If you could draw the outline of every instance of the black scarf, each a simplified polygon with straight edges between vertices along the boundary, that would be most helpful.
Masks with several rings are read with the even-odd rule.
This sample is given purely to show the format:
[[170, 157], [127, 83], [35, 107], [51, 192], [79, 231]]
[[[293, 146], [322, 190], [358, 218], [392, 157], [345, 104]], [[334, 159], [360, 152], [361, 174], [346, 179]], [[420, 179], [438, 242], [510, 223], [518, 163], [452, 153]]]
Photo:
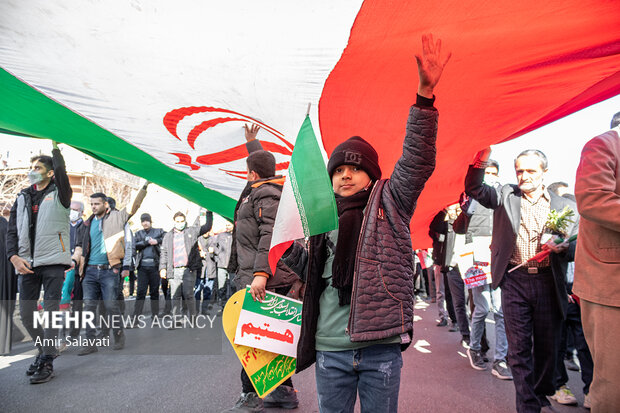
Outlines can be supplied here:
[[363, 211], [367, 204], [370, 194], [370, 188], [348, 197], [336, 196], [339, 219], [339, 229], [334, 260], [332, 268], [332, 285], [339, 290], [339, 306], [349, 305], [351, 301], [353, 278], [358, 242], [362, 225], [363, 217]]

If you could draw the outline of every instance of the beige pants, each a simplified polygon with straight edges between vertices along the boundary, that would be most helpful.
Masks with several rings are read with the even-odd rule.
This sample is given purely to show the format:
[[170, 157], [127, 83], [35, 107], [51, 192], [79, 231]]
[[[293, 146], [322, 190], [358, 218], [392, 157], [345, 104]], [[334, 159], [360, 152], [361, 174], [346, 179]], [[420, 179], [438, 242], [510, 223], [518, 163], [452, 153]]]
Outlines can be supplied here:
[[594, 370], [593, 381], [590, 388], [591, 413], [620, 413], [620, 307], [605, 306], [581, 299], [582, 323], [586, 339], [594, 360]]

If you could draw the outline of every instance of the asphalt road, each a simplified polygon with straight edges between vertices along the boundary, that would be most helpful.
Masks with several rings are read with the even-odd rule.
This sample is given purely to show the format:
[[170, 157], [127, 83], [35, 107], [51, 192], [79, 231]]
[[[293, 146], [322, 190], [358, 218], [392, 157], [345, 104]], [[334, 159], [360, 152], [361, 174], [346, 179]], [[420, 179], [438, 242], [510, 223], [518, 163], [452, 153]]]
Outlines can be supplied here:
[[[11, 355], [0, 357], [0, 412], [161, 412], [166, 411], [189, 412], [219, 412], [232, 406], [238, 397], [240, 390], [240, 364], [221, 331], [221, 318], [217, 317], [213, 329], [176, 330], [158, 329], [128, 329], [126, 348], [120, 351], [105, 349], [91, 355], [78, 357], [76, 348], [69, 348], [56, 359], [54, 365], [56, 377], [48, 383], [32, 386], [24, 372], [32, 361], [34, 352], [29, 344], [22, 343], [15, 346]], [[492, 376], [490, 370], [481, 372], [472, 369], [460, 344], [460, 335], [435, 326], [437, 314], [435, 304], [417, 302], [414, 343], [403, 355], [404, 361], [401, 380], [399, 407], [400, 412], [457, 412], [462, 413], [515, 412], [514, 387], [511, 381], [502, 381]], [[292, 377], [301, 403], [298, 412], [318, 412], [313, 367]], [[578, 373], [569, 372], [570, 379], [569, 386], [583, 405], [582, 384]], [[586, 412], [582, 407], [561, 406], [553, 403], [560, 412]], [[489, 321], [488, 335], [493, 343], [492, 325]]]

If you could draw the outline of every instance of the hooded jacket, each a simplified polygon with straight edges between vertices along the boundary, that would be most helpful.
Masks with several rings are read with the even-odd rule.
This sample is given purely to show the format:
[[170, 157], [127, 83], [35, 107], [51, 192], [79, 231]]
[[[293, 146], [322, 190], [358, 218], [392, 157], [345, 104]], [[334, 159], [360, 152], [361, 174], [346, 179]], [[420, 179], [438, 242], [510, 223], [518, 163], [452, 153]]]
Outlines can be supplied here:
[[271, 271], [268, 260], [268, 256], [275, 219], [285, 178], [281, 176], [261, 179], [251, 183], [249, 193], [241, 199], [236, 215], [235, 230], [236, 261], [233, 265], [236, 269], [238, 288], [244, 288], [246, 284], [251, 284], [254, 275], [263, 275], [268, 277], [266, 288], [271, 289], [291, 285], [298, 279], [297, 275], [281, 262], [278, 263], [275, 274]]
[[[280, 260], [277, 265], [276, 273], [272, 274], [268, 261], [268, 255], [273, 228], [284, 181], [281, 175], [268, 178], [260, 179], [254, 182], [248, 182], [241, 195], [236, 205], [234, 215], [234, 224], [227, 267], [227, 271], [232, 274], [236, 274], [235, 281], [237, 288], [245, 288], [246, 284], [252, 284], [254, 274], [269, 277], [265, 288], [270, 289], [294, 285], [292, 284], [300, 278]], [[263, 149], [259, 141], [255, 139], [246, 143], [248, 154]]]

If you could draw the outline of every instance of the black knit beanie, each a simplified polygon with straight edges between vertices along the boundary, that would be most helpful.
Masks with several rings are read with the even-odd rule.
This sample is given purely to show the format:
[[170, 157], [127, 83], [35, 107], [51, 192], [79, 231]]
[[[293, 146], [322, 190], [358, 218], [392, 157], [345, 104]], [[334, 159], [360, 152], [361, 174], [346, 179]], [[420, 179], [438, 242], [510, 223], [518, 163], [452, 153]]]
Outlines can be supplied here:
[[329, 159], [327, 167], [330, 178], [331, 178], [336, 168], [342, 165], [355, 165], [361, 167], [369, 176], [374, 181], [381, 179], [381, 170], [378, 161], [378, 155], [375, 149], [365, 140], [358, 136], [353, 136], [340, 144], [334, 149]]

